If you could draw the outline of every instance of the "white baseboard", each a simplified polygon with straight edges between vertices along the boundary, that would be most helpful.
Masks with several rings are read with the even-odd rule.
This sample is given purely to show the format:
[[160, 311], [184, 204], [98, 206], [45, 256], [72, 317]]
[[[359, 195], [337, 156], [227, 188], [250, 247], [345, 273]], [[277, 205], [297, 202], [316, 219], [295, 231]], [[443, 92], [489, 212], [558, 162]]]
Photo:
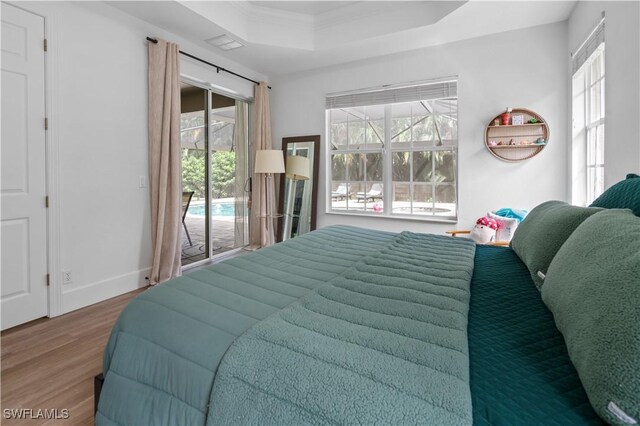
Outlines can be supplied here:
[[66, 313], [100, 302], [143, 287], [147, 287], [148, 281], [144, 278], [150, 275], [150, 267], [93, 283], [80, 287], [71, 288], [67, 291], [63, 290], [62, 305], [62, 314]]

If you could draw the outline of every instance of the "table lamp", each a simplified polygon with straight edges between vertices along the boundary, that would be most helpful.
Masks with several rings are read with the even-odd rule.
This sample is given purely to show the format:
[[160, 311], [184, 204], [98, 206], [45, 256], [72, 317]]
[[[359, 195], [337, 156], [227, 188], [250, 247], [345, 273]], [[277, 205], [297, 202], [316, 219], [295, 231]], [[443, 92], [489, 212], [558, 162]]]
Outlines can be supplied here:
[[274, 239], [273, 220], [276, 216], [273, 212], [273, 196], [274, 198], [273, 177], [274, 173], [285, 173], [283, 152], [280, 150], [257, 150], [255, 153], [255, 160], [254, 173], [264, 174], [266, 177], [266, 195], [267, 199], [266, 212], [267, 224], [268, 238], [270, 242], [268, 245], [272, 244]]

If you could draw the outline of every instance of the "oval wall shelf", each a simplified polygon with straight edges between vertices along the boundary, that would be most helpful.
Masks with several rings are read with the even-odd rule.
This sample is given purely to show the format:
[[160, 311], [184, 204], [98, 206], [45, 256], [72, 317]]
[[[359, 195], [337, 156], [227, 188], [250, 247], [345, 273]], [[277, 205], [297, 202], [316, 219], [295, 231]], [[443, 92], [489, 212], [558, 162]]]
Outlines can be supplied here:
[[[492, 118], [486, 128], [485, 135], [485, 146], [495, 157], [508, 162], [516, 162], [525, 160], [533, 157], [538, 154], [548, 145], [549, 139], [549, 129], [545, 120], [538, 114], [530, 110], [521, 108], [514, 108], [511, 112], [511, 118], [508, 125], [495, 125], [496, 120], [501, 121], [502, 113]], [[514, 116], [522, 116], [522, 124], [512, 124]], [[539, 142], [541, 138], [545, 143]]]

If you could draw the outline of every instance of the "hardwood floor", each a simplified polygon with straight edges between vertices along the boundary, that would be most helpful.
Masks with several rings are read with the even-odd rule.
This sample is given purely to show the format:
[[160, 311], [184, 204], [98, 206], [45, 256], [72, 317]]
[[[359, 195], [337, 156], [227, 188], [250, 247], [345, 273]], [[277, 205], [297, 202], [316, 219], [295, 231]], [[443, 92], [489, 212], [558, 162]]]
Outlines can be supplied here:
[[[8, 330], [1, 333], [1, 392], [2, 412], [0, 420], [1, 424], [40, 425], [93, 425], [93, 378], [102, 371], [102, 357], [104, 348], [112, 327], [120, 312], [131, 299], [145, 289], [140, 289], [59, 317], [40, 319]], [[35, 416], [38, 409], [68, 409], [68, 420], [37, 419], [33, 420], [10, 420], [5, 418], [5, 409], [32, 409]]]

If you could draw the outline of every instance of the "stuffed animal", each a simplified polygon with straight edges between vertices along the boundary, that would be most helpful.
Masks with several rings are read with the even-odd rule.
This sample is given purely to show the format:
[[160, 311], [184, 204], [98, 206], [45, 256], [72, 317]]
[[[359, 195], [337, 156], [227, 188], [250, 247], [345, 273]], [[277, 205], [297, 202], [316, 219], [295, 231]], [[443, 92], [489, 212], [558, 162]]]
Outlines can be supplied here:
[[478, 219], [475, 226], [471, 231], [470, 236], [476, 243], [481, 244], [486, 244], [495, 241], [496, 233], [499, 227], [498, 222], [494, 219], [485, 216]]

